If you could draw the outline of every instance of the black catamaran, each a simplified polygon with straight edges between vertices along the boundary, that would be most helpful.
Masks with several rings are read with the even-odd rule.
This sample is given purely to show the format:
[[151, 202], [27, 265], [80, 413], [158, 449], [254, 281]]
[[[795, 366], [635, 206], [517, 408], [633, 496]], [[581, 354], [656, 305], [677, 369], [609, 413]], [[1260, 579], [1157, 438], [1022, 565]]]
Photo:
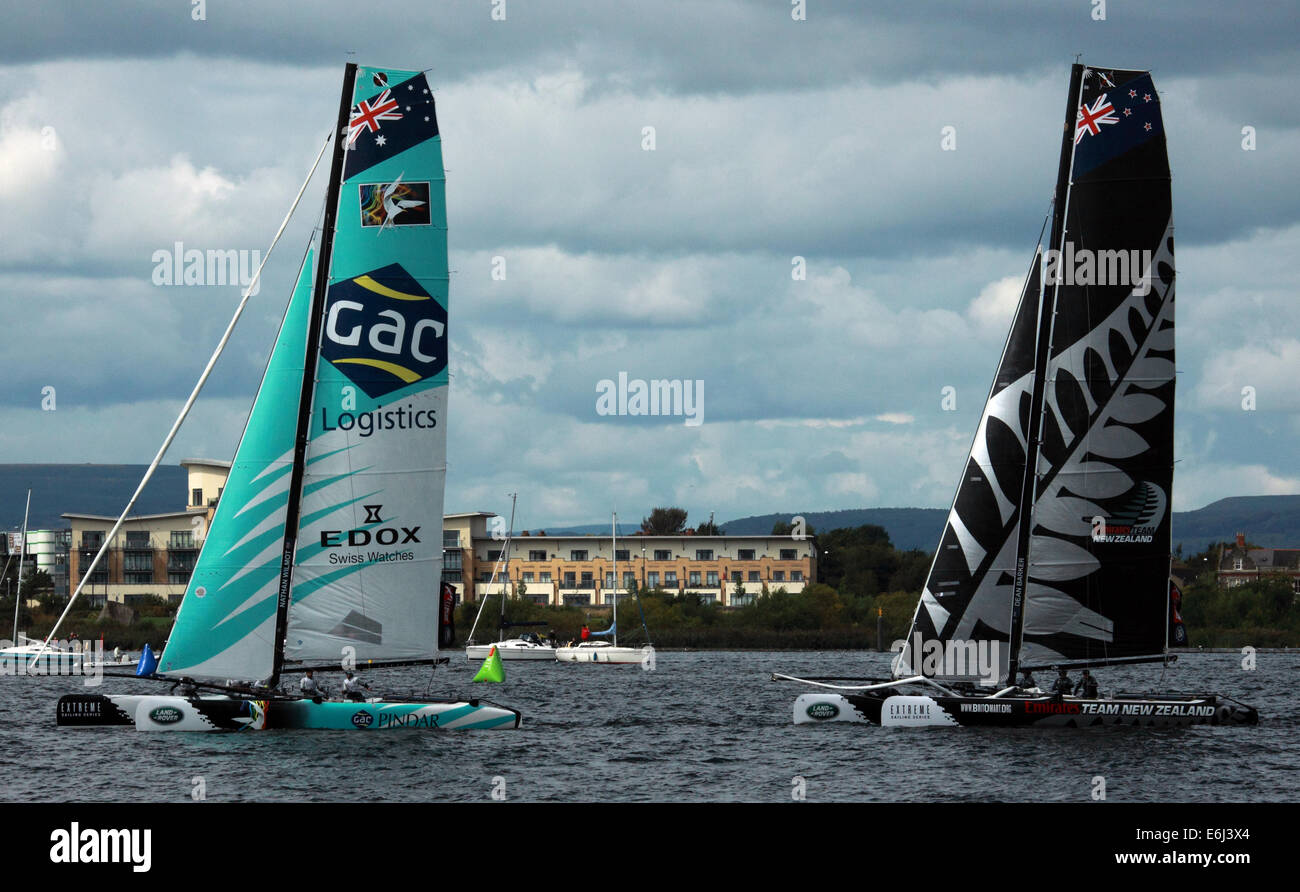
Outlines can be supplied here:
[[978, 725], [1087, 727], [1097, 725], [1255, 724], [1257, 710], [1217, 694], [1044, 694], [1023, 671], [1169, 661], [1168, 639], [1184, 640], [1170, 585], [1173, 454], [1175, 277], [1170, 173], [1159, 99], [1148, 72], [1073, 65], [1048, 246], [1038, 246], [907, 641], [893, 663], [893, 679], [860, 685], [773, 675], [819, 688], [795, 700], [794, 722], [851, 721], [900, 726]]

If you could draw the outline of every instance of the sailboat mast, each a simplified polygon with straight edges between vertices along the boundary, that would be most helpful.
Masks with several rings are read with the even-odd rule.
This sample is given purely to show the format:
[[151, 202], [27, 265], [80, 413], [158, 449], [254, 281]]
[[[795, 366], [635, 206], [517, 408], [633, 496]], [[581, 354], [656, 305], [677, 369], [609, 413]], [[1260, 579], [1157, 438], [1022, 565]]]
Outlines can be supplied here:
[[347, 134], [357, 69], [356, 63], [347, 63], [335, 132], [316, 278], [308, 314], [308, 332], [299, 405], [293, 463], [289, 488], [275, 626], [273, 668], [268, 684], [272, 688], [278, 684], [284, 662], [284, 649], [292, 581], [292, 571], [301, 511], [302, 488], [310, 429], [312, 403], [323, 322], [323, 313], [329, 282], [331, 259], [346, 147]]
[[22, 540], [20, 546], [19, 562], [17, 574], [17, 590], [15, 594], [15, 604], [13, 642], [16, 647], [20, 644], [18, 640], [19, 606], [21, 602], [21, 587], [27, 537], [27, 531], [29, 515], [31, 490], [29, 489], [27, 495], [26, 505], [22, 530]]
[[506, 541], [503, 553], [503, 574], [500, 578], [502, 587], [498, 639], [505, 640], [505, 610], [507, 595], [507, 588], [510, 579], [509, 570], [509, 557], [515, 516], [517, 493], [511, 493], [512, 507]]
[[[1009, 633], [1010, 650], [1006, 685], [1015, 684], [1023, 638], [1025, 594], [1028, 582], [1030, 540], [1033, 524], [1032, 509], [1036, 493], [1038, 460], [1043, 428], [1043, 406], [1046, 383], [1045, 379], [1052, 341], [1052, 330], [1061, 278], [1058, 274], [1049, 300], [1045, 300], [1046, 287], [1040, 297], [1034, 373], [1027, 436], [1025, 466], [1019, 505], [1019, 525]], [[1062, 146], [1054, 199], [1050, 247], [1063, 252], [1075, 144], [1074, 131], [1082, 84], [1084, 65], [1077, 63], [1072, 66], [1062, 138]]]

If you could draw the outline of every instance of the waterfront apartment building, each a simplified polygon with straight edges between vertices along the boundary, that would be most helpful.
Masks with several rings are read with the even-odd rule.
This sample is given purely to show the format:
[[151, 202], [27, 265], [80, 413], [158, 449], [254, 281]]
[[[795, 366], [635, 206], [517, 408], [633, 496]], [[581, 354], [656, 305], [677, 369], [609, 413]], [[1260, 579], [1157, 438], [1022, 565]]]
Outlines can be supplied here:
[[1234, 587], [1268, 576], [1279, 576], [1287, 579], [1295, 592], [1300, 595], [1300, 548], [1248, 548], [1245, 533], [1238, 533], [1233, 547], [1222, 547], [1220, 551], [1217, 578], [1218, 584], [1224, 587]]
[[713, 536], [687, 534], [652, 536], [634, 532], [613, 541], [611, 535], [516, 535], [512, 540], [508, 566], [502, 566], [503, 538], [493, 538], [489, 528], [494, 514], [482, 512], [447, 516], [444, 523], [445, 579], [453, 583], [463, 599], [474, 600], [500, 593], [505, 585], [511, 595], [552, 606], [602, 606], [611, 604], [614, 592], [624, 593], [636, 587], [697, 594], [704, 600], [728, 607], [749, 604], [766, 588], [771, 592], [780, 587], [795, 593], [816, 580], [816, 550], [812, 539], [793, 540], [789, 535]]
[[0, 534], [4, 541], [4, 557], [16, 561], [21, 553], [24, 560], [24, 578], [39, 570], [48, 573], [53, 583], [53, 594], [57, 599], [68, 596], [69, 553], [71, 541], [71, 531], [67, 529], [29, 530], [26, 537], [25, 548], [22, 532]]
[[[151, 597], [159, 597], [177, 604], [184, 595], [230, 468], [230, 462], [189, 459], [180, 462], [187, 469], [188, 506], [180, 511], [128, 517], [111, 542], [107, 551], [81, 592], [88, 603], [102, 605], [106, 600], [130, 605]], [[62, 515], [70, 524], [69, 584], [75, 590], [116, 521], [116, 517], [69, 512]]]

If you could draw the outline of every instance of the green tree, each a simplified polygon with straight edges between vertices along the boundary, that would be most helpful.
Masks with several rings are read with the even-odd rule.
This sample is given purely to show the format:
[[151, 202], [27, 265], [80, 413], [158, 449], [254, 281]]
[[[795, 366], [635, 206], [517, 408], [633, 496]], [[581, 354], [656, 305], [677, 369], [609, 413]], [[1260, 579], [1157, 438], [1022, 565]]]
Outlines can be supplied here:
[[682, 532], [686, 524], [687, 512], [683, 509], [675, 507], [656, 507], [651, 511], [650, 515], [642, 520], [640, 530], [647, 535], [673, 535]]

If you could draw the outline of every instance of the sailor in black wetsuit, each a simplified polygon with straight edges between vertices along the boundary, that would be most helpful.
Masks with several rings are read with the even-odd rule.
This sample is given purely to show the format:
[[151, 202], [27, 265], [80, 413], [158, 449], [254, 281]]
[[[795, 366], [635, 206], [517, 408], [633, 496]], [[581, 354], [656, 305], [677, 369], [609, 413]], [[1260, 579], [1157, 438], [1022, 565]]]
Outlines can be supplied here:
[[1073, 685], [1069, 677], [1066, 668], [1062, 667], [1059, 670], [1059, 674], [1052, 687], [1052, 693], [1061, 696], [1072, 694], [1073, 690]]
[[1075, 687], [1074, 692], [1078, 696], [1081, 692], [1083, 697], [1091, 699], [1096, 699], [1099, 695], [1099, 689], [1098, 684], [1095, 678], [1091, 676], [1090, 671], [1084, 668], [1081, 678]]

